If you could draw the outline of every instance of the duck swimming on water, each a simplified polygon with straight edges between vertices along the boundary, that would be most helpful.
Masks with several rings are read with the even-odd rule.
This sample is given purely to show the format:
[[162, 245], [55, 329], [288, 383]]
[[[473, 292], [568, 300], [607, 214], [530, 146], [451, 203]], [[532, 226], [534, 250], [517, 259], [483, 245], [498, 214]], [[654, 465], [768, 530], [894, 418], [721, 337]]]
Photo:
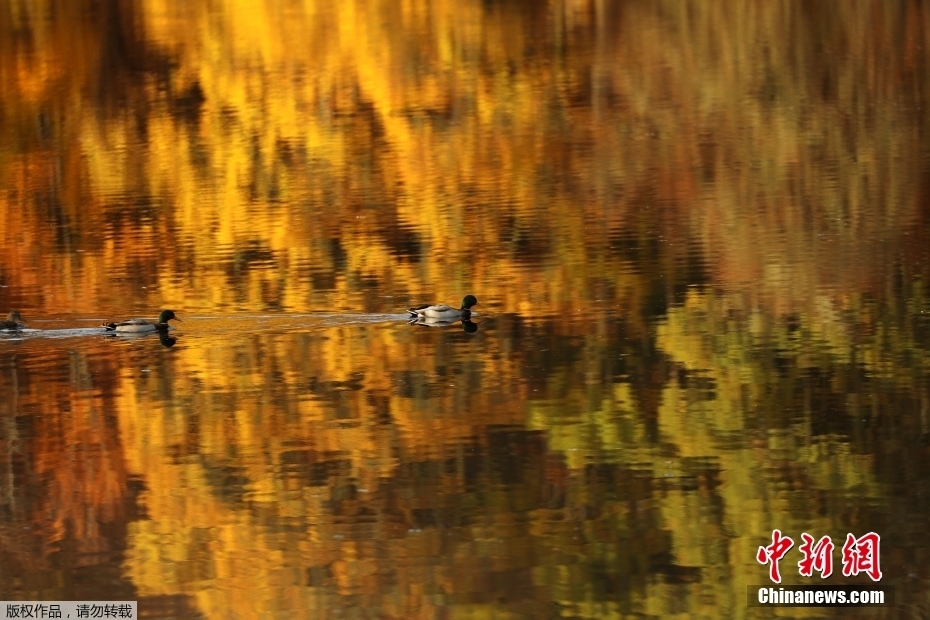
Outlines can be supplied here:
[[7, 316], [5, 320], [0, 321], [0, 330], [19, 330], [26, 323], [19, 311], [13, 310]]
[[443, 304], [433, 305], [425, 305], [409, 308], [408, 311], [413, 317], [420, 317], [450, 321], [460, 319], [468, 319], [471, 315], [471, 308], [476, 305], [480, 305], [476, 297], [472, 295], [467, 295], [463, 299], [461, 308], [455, 308], [451, 306]]
[[181, 321], [172, 310], [163, 310], [159, 316], [157, 322], [152, 322], [145, 319], [132, 319], [120, 322], [113, 322], [105, 323], [102, 327], [108, 331], [114, 331], [120, 333], [148, 333], [158, 331], [167, 331], [170, 327], [167, 321], [174, 320]]

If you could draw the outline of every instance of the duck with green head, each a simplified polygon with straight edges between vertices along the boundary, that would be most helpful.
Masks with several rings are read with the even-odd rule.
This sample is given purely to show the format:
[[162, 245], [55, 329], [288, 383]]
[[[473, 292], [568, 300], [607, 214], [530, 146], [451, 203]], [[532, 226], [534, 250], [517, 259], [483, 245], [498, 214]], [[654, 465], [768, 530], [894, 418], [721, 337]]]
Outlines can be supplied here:
[[181, 321], [172, 310], [163, 310], [160, 314], [156, 323], [143, 319], [132, 319], [120, 322], [110, 322], [101, 326], [106, 330], [121, 333], [137, 333], [164, 332], [169, 329], [168, 321], [173, 320]]
[[471, 308], [479, 303], [476, 297], [472, 295], [466, 295], [463, 300], [461, 308], [455, 308], [444, 304], [434, 305], [425, 305], [409, 308], [408, 311], [413, 317], [422, 317], [426, 318], [446, 320], [468, 319], [471, 315]]
[[0, 330], [17, 330], [26, 324], [26, 323], [19, 311], [14, 310], [8, 314], [5, 320], [0, 321]]

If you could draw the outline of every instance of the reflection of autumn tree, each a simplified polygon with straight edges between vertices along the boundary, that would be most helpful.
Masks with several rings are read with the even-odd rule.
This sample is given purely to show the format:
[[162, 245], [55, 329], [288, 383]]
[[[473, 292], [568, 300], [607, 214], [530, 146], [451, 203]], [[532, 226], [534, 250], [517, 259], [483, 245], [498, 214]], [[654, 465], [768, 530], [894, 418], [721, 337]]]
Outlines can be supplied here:
[[[751, 8], [627, 6], [609, 9], [581, 2], [548, 13], [457, 4], [428, 12], [385, 5], [380, 9], [337, 3], [289, 10], [286, 17], [260, 4], [235, 5], [209, 17], [205, 8], [153, 4], [74, 13], [78, 28], [65, 28], [60, 20], [9, 16], [0, 26], [38, 43], [27, 49], [4, 37], [4, 129], [17, 146], [0, 152], [0, 176], [13, 190], [0, 199], [4, 281], [33, 288], [47, 310], [125, 307], [129, 299], [188, 307], [300, 309], [380, 307], [369, 291], [453, 297], [475, 290], [522, 314], [573, 312], [593, 302], [651, 301], [650, 285], [628, 274], [647, 265], [668, 277], [662, 296], [709, 276], [731, 284], [751, 283], [759, 299], [786, 312], [819, 286], [875, 286], [900, 247], [902, 225], [915, 219], [917, 168], [904, 164], [924, 149], [919, 130], [926, 112], [900, 103], [924, 96], [915, 77], [926, 66], [925, 13], [919, 6], [830, 7], [830, 18], [780, 2]], [[875, 266], [851, 272], [843, 267], [864, 251], [876, 256]], [[35, 251], [20, 255], [8, 249], [24, 239]], [[57, 275], [50, 283], [32, 276], [34, 268]], [[444, 260], [420, 262], [426, 252]]]
[[[926, 380], [930, 355], [921, 318], [928, 310], [926, 295], [917, 287], [906, 292], [907, 309], [859, 294], [839, 301], [823, 295], [813, 301], [813, 311], [778, 318], [751, 306], [744, 295], [691, 292], [681, 307], [672, 310], [658, 332], [659, 344], [679, 368], [679, 379], [669, 386], [660, 420], [661, 431], [682, 457], [714, 459], [726, 474], [718, 493], [725, 505], [719, 525], [738, 536], [730, 551], [745, 564], [733, 577], [734, 592], [752, 582], [751, 544], [744, 536], [778, 527], [843, 537], [846, 531], [881, 529], [886, 540], [901, 540], [888, 546], [888, 555], [906, 553], [915, 531], [909, 520], [890, 517], [887, 497], [901, 492], [904, 481], [923, 485], [924, 475], [912, 466], [920, 461], [928, 426], [920, 404], [928, 402]], [[891, 457], [886, 443], [890, 437], [913, 437], [900, 443], [902, 470], [881, 462]], [[684, 536], [676, 539], [692, 555], [706, 555], [708, 546]], [[678, 508], [664, 513], [671, 523], [681, 520]], [[909, 513], [917, 508], [908, 504], [900, 509]], [[791, 493], [788, 489], [806, 489], [804, 494]]]
[[[926, 151], [927, 10], [919, 4], [855, 3], [815, 7], [783, 2], [722, 4], [537, 3], [339, 3], [194, 5], [36, 2], [29, 13], [0, 13], [0, 284], [4, 303], [46, 314], [150, 312], [164, 306], [217, 311], [393, 310], [407, 297], [453, 301], [472, 291], [487, 303], [495, 323], [468, 341], [460, 333], [338, 327], [296, 329], [269, 319], [255, 335], [216, 342], [189, 336], [156, 363], [132, 347], [98, 349], [86, 359], [36, 347], [5, 365], [20, 372], [15, 415], [30, 419], [32, 460], [15, 492], [44, 485], [34, 504], [14, 494], [16, 519], [37, 523], [38, 539], [13, 546], [17, 565], [27, 566], [27, 544], [43, 549], [31, 571], [39, 573], [62, 540], [84, 552], [106, 543], [106, 524], [132, 520], [130, 473], [145, 473], [148, 520], [130, 524], [128, 573], [144, 594], [190, 594], [207, 616], [228, 617], [227, 591], [241, 609], [326, 608], [356, 596], [396, 617], [431, 616], [438, 599], [476, 613], [508, 592], [526, 592], [531, 609], [508, 608], [513, 614], [542, 615], [543, 591], [577, 615], [705, 613], [739, 604], [754, 576], [752, 536], [768, 528], [832, 530], [867, 522], [897, 483], [919, 479], [919, 471], [900, 472], [880, 444], [884, 432], [918, 437], [927, 433], [927, 191], [920, 166]], [[30, 382], [26, 357], [70, 371]], [[617, 603], [606, 593], [619, 592], [647, 599]], [[923, 448], [905, 444], [911, 469]], [[0, 522], [0, 544], [7, 548], [10, 529]], [[8, 433], [0, 455], [13, 453]], [[153, 363], [148, 379], [134, 371]]]
[[[114, 368], [96, 356], [63, 353], [61, 349], [38, 345], [21, 346], [11, 355], [6, 342], [0, 363], [4, 371], [0, 386], [5, 396], [0, 403], [0, 455], [4, 456], [0, 484], [0, 548], [4, 561], [1, 591], [10, 596], [31, 592], [55, 593], [66, 583], [75, 586], [81, 579], [61, 566], [88, 566], [105, 572], [124, 550], [127, 522], [139, 517], [135, 499], [141, 484], [127, 469], [112, 405], [114, 382], [107, 380]], [[87, 595], [104, 596], [103, 592], [88, 585]], [[105, 595], [115, 594], [110, 586]], [[108, 580], [102, 575], [98, 583]]]
[[[650, 510], [631, 517], [617, 507], [624, 502], [644, 502], [649, 494], [649, 479], [615, 466], [592, 467], [572, 473], [545, 452], [544, 435], [503, 427], [489, 427], [470, 442], [459, 442], [460, 451], [438, 459], [410, 460], [368, 484], [359, 482], [338, 455], [299, 449], [285, 451], [272, 480], [276, 488], [251, 485], [237, 498], [210, 492], [209, 473], [186, 467], [184, 505], [154, 493], [146, 498], [153, 520], [134, 525], [129, 571], [143, 592], [191, 592], [208, 616], [221, 615], [226, 608], [271, 610], [325, 610], [352, 600], [364, 608], [379, 609], [390, 617], [429, 617], [458, 610], [543, 610], [551, 606], [554, 592], [563, 604], [613, 606], [645, 581], [648, 572], [668, 568], [667, 535], [655, 529]], [[174, 559], [170, 564], [153, 562], [146, 555], [151, 547]], [[158, 472], [174, 476], [178, 467], [166, 467]], [[256, 580], [267, 587], [248, 588]]]

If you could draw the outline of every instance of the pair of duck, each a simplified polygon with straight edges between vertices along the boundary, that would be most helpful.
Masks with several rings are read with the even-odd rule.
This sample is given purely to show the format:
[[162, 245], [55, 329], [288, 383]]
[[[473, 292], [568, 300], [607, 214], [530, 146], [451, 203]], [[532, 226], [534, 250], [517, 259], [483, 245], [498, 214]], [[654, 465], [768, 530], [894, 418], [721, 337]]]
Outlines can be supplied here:
[[[461, 308], [455, 308], [446, 304], [430, 305], [423, 305], [409, 308], [408, 312], [414, 320], [432, 320], [445, 322], [470, 319], [472, 307], [480, 304], [474, 295], [467, 295], [463, 300]], [[169, 320], [181, 321], [172, 310], [162, 310], [156, 323], [143, 319], [132, 319], [120, 322], [113, 322], [105, 323], [102, 327], [107, 331], [113, 331], [121, 333], [145, 333], [158, 331], [163, 332], [169, 330]], [[8, 314], [6, 320], [0, 322], [0, 330], [15, 330], [26, 324], [21, 314], [14, 310]]]
[[[479, 303], [476, 297], [468, 294], [463, 300], [461, 308], [455, 308], [446, 304], [430, 305], [423, 305], [409, 308], [408, 312], [412, 318], [429, 320], [446, 321], [469, 320], [471, 315], [471, 308]], [[172, 310], [164, 310], [159, 316], [157, 324], [143, 319], [133, 319], [117, 323], [107, 323], [102, 326], [109, 331], [136, 333], [168, 330], [168, 320], [180, 320]]]
[[[153, 322], [143, 319], [132, 319], [120, 322], [110, 322], [101, 326], [106, 330], [124, 333], [135, 333], [166, 332], [169, 327], [168, 321], [173, 320], [181, 321], [172, 310], [163, 310], [159, 316], [157, 322]], [[0, 330], [17, 330], [27, 324], [20, 313], [14, 310], [8, 314], [6, 320], [0, 321]]]

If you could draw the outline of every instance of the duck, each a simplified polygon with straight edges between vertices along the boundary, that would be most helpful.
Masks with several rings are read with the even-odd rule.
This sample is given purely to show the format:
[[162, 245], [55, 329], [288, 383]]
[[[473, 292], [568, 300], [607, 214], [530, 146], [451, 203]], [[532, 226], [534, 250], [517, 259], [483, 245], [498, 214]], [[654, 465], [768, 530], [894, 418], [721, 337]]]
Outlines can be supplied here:
[[471, 308], [476, 305], [480, 305], [476, 297], [472, 295], [467, 295], [463, 299], [461, 308], [455, 308], [451, 306], [443, 304], [433, 305], [424, 305], [408, 308], [410, 315], [414, 317], [422, 317], [447, 321], [453, 321], [459, 319], [468, 319], [471, 315]]
[[172, 310], [163, 310], [160, 314], [156, 323], [143, 319], [132, 319], [120, 322], [112, 322], [106, 323], [101, 326], [107, 331], [114, 331], [120, 333], [137, 333], [164, 332], [169, 329], [168, 321], [173, 320], [181, 321]]
[[8, 314], [5, 320], [0, 321], [0, 330], [17, 330], [21, 328], [21, 326], [26, 325], [26, 323], [19, 311], [14, 310]]

